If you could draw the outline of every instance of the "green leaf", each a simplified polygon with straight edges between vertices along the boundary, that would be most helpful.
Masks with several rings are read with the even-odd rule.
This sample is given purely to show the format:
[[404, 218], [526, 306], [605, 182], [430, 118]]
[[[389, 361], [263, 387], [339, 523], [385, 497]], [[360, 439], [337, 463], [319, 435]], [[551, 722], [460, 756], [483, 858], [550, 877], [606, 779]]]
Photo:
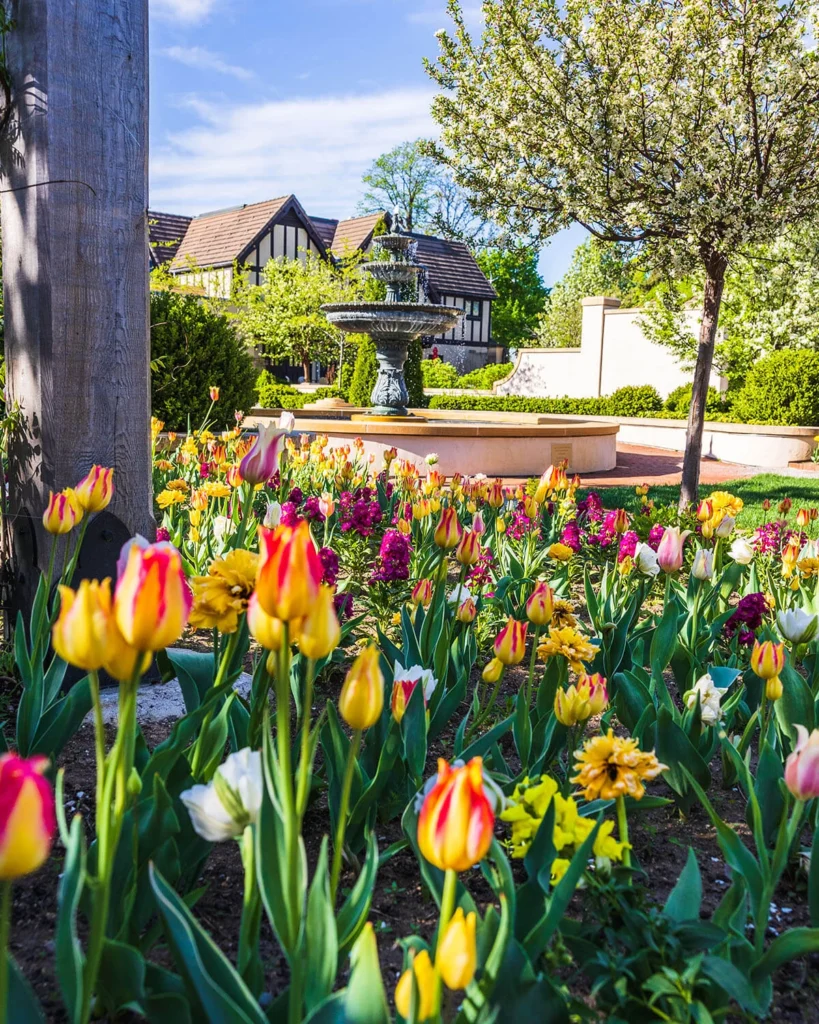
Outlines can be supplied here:
[[[785, 808], [785, 802], [779, 782], [785, 777], [781, 758], [766, 739], [762, 745], [762, 749], [758, 762], [754, 790], [761, 818], [762, 844], [763, 848], [772, 845]], [[761, 843], [757, 838], [757, 847]]]
[[730, 960], [714, 955], [707, 955], [702, 960], [701, 969], [704, 974], [710, 978], [747, 1012], [762, 1016], [763, 1011], [756, 999], [748, 979]]
[[653, 708], [654, 704], [648, 689], [640, 679], [631, 671], [626, 671], [615, 675], [616, 694], [615, 703], [618, 718], [622, 721], [630, 733], [634, 734], [637, 724], [647, 708]]
[[92, 699], [89, 680], [85, 677], [73, 685], [66, 696], [49, 707], [38, 723], [32, 746], [32, 752], [40, 753], [55, 761], [68, 741], [77, 732], [92, 706]]
[[344, 1004], [346, 1024], [389, 1024], [390, 1018], [387, 1001], [380, 970], [377, 944], [372, 925], [368, 921], [351, 952], [351, 975], [349, 984], [346, 990]]
[[751, 971], [751, 980], [755, 986], [771, 975], [782, 965], [798, 957], [819, 951], [819, 928], [798, 927], [790, 929], [775, 939]]
[[306, 1011], [310, 1012], [332, 992], [338, 967], [338, 942], [334, 910], [330, 897], [327, 848], [329, 838], [324, 835], [314, 876], [308, 893], [306, 925], [306, 984], [304, 994]]
[[176, 893], [169, 887], [153, 864], [149, 869], [151, 882], [169, 947], [185, 981], [189, 997], [201, 1010], [204, 1020], [211, 1024], [266, 1024], [266, 1019], [241, 977], [197, 921]]
[[664, 916], [671, 920], [679, 923], [690, 920], [698, 919], [702, 896], [702, 880], [696, 856], [693, 849], [689, 847], [686, 863], [666, 902], [663, 911]]
[[366, 859], [358, 879], [344, 902], [337, 916], [337, 929], [340, 956], [348, 952], [357, 938], [366, 922], [372, 900], [379, 863], [377, 840], [374, 829], [369, 833]]
[[513, 728], [514, 716], [509, 716], [494, 726], [462, 751], [460, 756], [465, 762], [476, 756], [482, 756], [503, 736]]
[[81, 815], [75, 815], [71, 824], [69, 840], [63, 865], [63, 870], [58, 889], [58, 911], [55, 937], [56, 957], [56, 971], [64, 1002], [71, 1018], [76, 1021], [80, 1019], [83, 999], [83, 976], [85, 960], [77, 931], [77, 910], [86, 880], [86, 856], [85, 837]]
[[403, 755], [409, 771], [414, 781], [420, 780], [423, 775], [427, 750], [427, 718], [422, 685], [418, 682], [413, 689], [401, 723], [401, 730], [403, 734]]
[[810, 866], [808, 876], [808, 901], [811, 925], [815, 927], [819, 926], [819, 821], [817, 823], [812, 840]]
[[814, 727], [814, 703], [811, 691], [801, 674], [794, 669], [791, 664], [787, 663], [781, 675], [783, 686], [783, 693], [781, 698], [775, 701], [774, 708], [777, 720], [782, 728], [795, 743], [796, 737], [795, 725], [801, 724], [810, 732]]
[[677, 646], [678, 626], [679, 614], [674, 594], [664, 608], [662, 616], [656, 628], [652, 637], [650, 652], [650, 661], [652, 678], [658, 686], [664, 686], [663, 673], [670, 663]]
[[103, 1006], [107, 1007], [114, 1015], [135, 1002], [144, 1008], [145, 1002], [145, 980], [146, 966], [145, 961], [139, 950], [127, 944], [106, 939], [103, 948], [98, 979], [98, 991]]
[[524, 685], [518, 691], [516, 700], [513, 732], [516, 747], [523, 771], [528, 768], [532, 739], [532, 730], [529, 706], [527, 700], [527, 689]]
[[11, 955], [7, 953], [8, 971], [7, 1016], [8, 1024], [45, 1024], [45, 1018], [39, 1002], [28, 982]]
[[685, 796], [687, 789], [686, 776], [693, 775], [702, 786], [707, 789], [711, 781], [711, 772], [681, 727], [675, 722], [671, 712], [667, 707], [660, 707], [657, 717], [655, 751], [659, 761], [669, 767], [662, 777], [679, 796]]

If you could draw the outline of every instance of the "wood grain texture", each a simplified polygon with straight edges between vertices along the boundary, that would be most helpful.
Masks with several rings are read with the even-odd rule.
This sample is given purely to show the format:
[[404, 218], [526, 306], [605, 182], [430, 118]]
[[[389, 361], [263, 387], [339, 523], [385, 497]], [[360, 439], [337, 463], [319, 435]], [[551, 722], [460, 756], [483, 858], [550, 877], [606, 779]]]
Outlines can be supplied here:
[[[109, 510], [129, 531], [153, 536], [149, 426], [149, 326], [146, 223], [148, 135], [148, 0], [14, 0], [11, 6], [18, 27], [7, 38], [14, 89], [14, 130], [0, 152], [6, 192], [2, 196], [3, 256], [8, 397], [21, 403], [27, 426], [26, 436], [15, 445], [10, 483], [10, 510], [21, 558], [29, 545], [41, 569], [49, 548], [39, 520], [50, 491], [75, 484], [94, 463], [115, 467], [115, 498]], [[31, 565], [21, 565], [30, 584]], [[94, 547], [94, 531], [89, 531], [89, 546]]]

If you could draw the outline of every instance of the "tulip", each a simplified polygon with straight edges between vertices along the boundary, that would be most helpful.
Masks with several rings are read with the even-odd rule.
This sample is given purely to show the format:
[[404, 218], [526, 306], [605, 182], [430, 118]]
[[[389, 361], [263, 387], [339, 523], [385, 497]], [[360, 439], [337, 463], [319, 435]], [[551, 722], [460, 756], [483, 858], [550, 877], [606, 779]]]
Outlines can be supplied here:
[[422, 578], [415, 585], [411, 593], [411, 603], [416, 606], [421, 605], [426, 608], [430, 604], [433, 594], [433, 584], [430, 579]]
[[391, 703], [392, 714], [396, 721], [400, 722], [404, 715], [413, 691], [417, 685], [421, 684], [425, 708], [437, 685], [437, 681], [431, 669], [425, 669], [418, 665], [405, 669], [401, 663], [396, 660], [394, 668], [394, 679]]
[[518, 665], [523, 659], [525, 652], [526, 636], [528, 624], [514, 619], [510, 615], [506, 624], [496, 637], [494, 643], [494, 649], [495, 657], [505, 666]]
[[109, 675], [120, 682], [128, 682], [136, 676], [141, 676], [150, 666], [152, 656], [150, 652], [141, 651], [127, 642], [121, 633], [112, 614], [110, 619], [105, 656], [102, 667]]
[[43, 516], [43, 523], [46, 531], [54, 535], [61, 535], [70, 532], [81, 519], [83, 512], [82, 508], [72, 489], [68, 488], [56, 494], [51, 491], [48, 504]]
[[806, 801], [819, 796], [819, 730], [813, 730], [809, 735], [806, 727], [796, 723], [797, 741], [795, 749], [787, 758], [784, 775], [786, 784], [790, 792], [797, 800]]
[[43, 776], [48, 764], [47, 758], [37, 756], [27, 759], [21, 758], [14, 754], [6, 753], [0, 757], [0, 869], [0, 881], [8, 882], [36, 871], [49, 856], [56, 825], [54, 796], [50, 785]]
[[442, 510], [440, 519], [435, 529], [433, 538], [436, 545], [441, 549], [448, 550], [458, 545], [462, 531], [455, 507], [448, 506]]
[[235, 465], [231, 465], [227, 470], [225, 476], [226, 481], [232, 488], [238, 488], [242, 485], [243, 481], [239, 467]]
[[707, 499], [700, 502], [697, 511], [697, 518], [699, 521], [704, 523], [712, 518], [714, 513], [713, 504], [710, 500]]
[[624, 509], [618, 509], [615, 514], [612, 524], [616, 533], [620, 534], [624, 533], [628, 530], [629, 522], [628, 515]]
[[53, 627], [52, 640], [55, 652], [66, 662], [87, 671], [96, 671], [102, 667], [106, 658], [112, 606], [109, 578], [101, 582], [84, 579], [76, 591], [67, 586], [59, 585], [60, 605], [59, 616]]
[[335, 502], [331, 494], [323, 492], [319, 500], [319, 509], [322, 515], [328, 520], [334, 513], [335, 509]]
[[776, 618], [778, 628], [782, 636], [794, 645], [810, 643], [816, 635], [819, 628], [819, 615], [810, 613], [800, 609], [792, 609], [785, 611], [778, 611]]
[[691, 571], [691, 574], [697, 579], [703, 581], [712, 579], [713, 573], [713, 551], [709, 549], [699, 548], [695, 555]]
[[554, 709], [555, 715], [560, 723], [568, 727], [572, 727], [603, 711], [608, 704], [606, 680], [597, 673], [592, 676], [584, 676], [577, 683], [564, 690], [559, 688], [555, 694]]
[[781, 514], [786, 515], [790, 510], [792, 506], [792, 500], [787, 497], [781, 501], [778, 507]]
[[712, 678], [708, 673], [699, 678], [692, 689], [684, 694], [684, 700], [688, 710], [694, 710], [699, 699], [702, 722], [707, 725], [712, 725], [719, 722], [721, 713], [721, 692], [715, 685]]
[[715, 535], [720, 538], [724, 538], [730, 536], [735, 526], [736, 518], [729, 515], [725, 515], [718, 524], [715, 529]]
[[180, 553], [171, 543], [163, 542], [151, 545], [144, 538], [137, 536], [123, 546], [118, 565], [118, 579], [114, 595], [114, 614], [117, 625], [126, 643], [141, 651], [158, 651], [176, 642], [184, 631], [192, 605], [192, 596], [184, 575]]
[[258, 429], [258, 436], [250, 450], [241, 461], [239, 471], [242, 479], [253, 485], [264, 483], [274, 475], [278, 468], [279, 458], [286, 432], [271, 424], [263, 424]]
[[490, 660], [484, 668], [482, 672], [482, 678], [484, 682], [491, 683], [496, 683], [500, 678], [504, 670], [504, 663], [496, 657]]
[[429, 862], [442, 870], [466, 871], [484, 857], [492, 842], [494, 822], [494, 810], [484, 787], [481, 757], [475, 757], [461, 767], [453, 768], [443, 759], [439, 759], [437, 781], [426, 796], [419, 814], [417, 838], [420, 851]]
[[480, 538], [475, 532], [467, 530], [463, 532], [455, 551], [455, 560], [464, 566], [471, 566], [477, 563], [480, 557], [481, 551]]
[[751, 669], [761, 679], [768, 680], [779, 676], [784, 668], [785, 660], [783, 643], [776, 644], [771, 641], [766, 641], [762, 643], [755, 641], [751, 656]]
[[474, 514], [472, 522], [472, 532], [479, 537], [483, 535], [486, 529], [482, 515], [479, 511]]
[[529, 622], [539, 627], [545, 626], [551, 623], [554, 609], [554, 594], [548, 583], [542, 581], [537, 583], [526, 604], [526, 612]]
[[307, 615], [302, 622], [298, 638], [299, 649], [305, 657], [316, 660], [326, 657], [338, 646], [341, 636], [341, 630], [334, 603], [334, 588], [323, 584], [319, 590], [318, 597]]
[[643, 574], [649, 576], [655, 576], [659, 574], [660, 568], [657, 557], [657, 553], [647, 544], [641, 543], [635, 548], [634, 563], [637, 570]]
[[477, 607], [472, 597], [467, 597], [458, 607], [455, 617], [457, 621], [466, 624], [473, 622], [477, 615]]
[[113, 497], [113, 469], [94, 465], [91, 470], [74, 489], [77, 500], [85, 512], [96, 513], [106, 508]]
[[215, 403], [219, 400], [220, 388], [216, 386], [211, 386], [209, 389], [209, 394], [211, 401]]
[[806, 527], [810, 521], [810, 515], [808, 510], [801, 507], [797, 513], [796, 520], [798, 526], [802, 528]]
[[501, 480], [496, 480], [490, 485], [487, 498], [490, 507], [497, 509], [501, 507], [504, 503], [505, 499]]
[[408, 1020], [412, 1013], [411, 999], [413, 987], [412, 977], [414, 973], [418, 993], [418, 1004], [416, 1008], [416, 1020], [423, 1022], [432, 1017], [435, 1011], [437, 982], [436, 973], [427, 951], [423, 950], [414, 956], [411, 967], [404, 971], [396, 987], [394, 995], [396, 1009], [401, 1016]]
[[684, 542], [691, 531], [680, 531], [679, 527], [668, 527], [664, 532], [659, 544], [657, 552], [657, 559], [660, 569], [668, 574], [678, 571], [683, 563], [683, 550]]
[[217, 770], [211, 782], [206, 785], [196, 785], [180, 793], [180, 798], [188, 810], [194, 830], [204, 839], [210, 842], [217, 842], [240, 837], [247, 826], [256, 822], [261, 807], [263, 795], [263, 778], [260, 752], [245, 748], [230, 755]]
[[301, 521], [296, 527], [280, 525], [271, 531], [263, 527], [259, 530], [261, 542], [261, 558], [257, 574], [256, 589], [262, 608], [270, 615], [286, 621], [304, 618], [309, 614], [318, 596], [324, 570], [306, 521]]
[[443, 935], [438, 943], [436, 951], [436, 966], [446, 986], [453, 991], [465, 989], [474, 977], [477, 959], [476, 936], [476, 915], [474, 911], [465, 916], [462, 907], [458, 907], [449, 922]]
[[736, 538], [729, 549], [729, 556], [736, 562], [741, 565], [746, 565], [753, 561], [754, 555], [754, 551], [752, 546], [748, 540], [744, 538]]
[[248, 601], [247, 614], [248, 627], [251, 634], [261, 646], [270, 651], [277, 651], [281, 649], [284, 637], [284, 626], [281, 620], [267, 614], [259, 602], [258, 595], [254, 592]]
[[383, 706], [384, 679], [380, 667], [380, 653], [376, 645], [369, 645], [355, 659], [346, 676], [339, 699], [339, 710], [346, 723], [355, 730], [364, 730], [375, 724], [380, 718]]

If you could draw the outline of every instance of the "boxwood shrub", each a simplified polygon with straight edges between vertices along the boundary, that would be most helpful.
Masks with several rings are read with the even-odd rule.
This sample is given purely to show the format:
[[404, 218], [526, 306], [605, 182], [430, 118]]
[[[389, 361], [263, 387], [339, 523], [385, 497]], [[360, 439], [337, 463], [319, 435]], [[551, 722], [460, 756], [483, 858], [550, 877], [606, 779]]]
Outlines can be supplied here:
[[604, 398], [533, 398], [517, 396], [459, 396], [437, 395], [430, 398], [430, 408], [453, 409], [568, 415], [604, 415], [628, 417], [647, 415], [662, 408], [662, 399], [652, 386], [625, 386]]
[[424, 387], [429, 388], [452, 388], [461, 386], [458, 381], [458, 373], [454, 365], [439, 359], [424, 359], [421, 364], [421, 368]]
[[734, 401], [732, 412], [739, 422], [774, 422], [786, 425], [819, 426], [819, 352], [808, 350], [784, 350], [769, 354], [758, 361], [749, 371]]
[[459, 377], [456, 384], [457, 388], [472, 388], [484, 390], [490, 390], [494, 383], [508, 376], [512, 372], [514, 364], [510, 362], [504, 363], [493, 363], [473, 370]]

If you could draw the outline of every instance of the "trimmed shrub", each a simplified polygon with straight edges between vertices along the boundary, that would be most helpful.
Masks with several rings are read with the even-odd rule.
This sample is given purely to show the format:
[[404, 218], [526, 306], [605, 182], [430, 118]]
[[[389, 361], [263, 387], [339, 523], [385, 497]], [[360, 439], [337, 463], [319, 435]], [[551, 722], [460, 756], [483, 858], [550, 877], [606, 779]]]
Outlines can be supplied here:
[[749, 371], [744, 383], [734, 399], [732, 413], [741, 422], [772, 422], [788, 425], [819, 426], [819, 352], [808, 350], [782, 350], [761, 358]]
[[[358, 349], [347, 401], [354, 405], [368, 408], [371, 404], [371, 394], [376, 382], [378, 368], [375, 345], [369, 337], [363, 335], [358, 344]], [[410, 344], [404, 368], [404, 373], [409, 399], [409, 406], [417, 408], [424, 406], [423, 386], [421, 372], [423, 349], [419, 339]]]
[[215, 312], [197, 297], [164, 290], [151, 291], [151, 360], [154, 367], [151, 376], [152, 413], [170, 430], [186, 430], [189, 420], [192, 427], [199, 427], [210, 406], [209, 387], [219, 386], [220, 398], [213, 411], [217, 426], [232, 425], [234, 410], [249, 410], [254, 403], [256, 372], [252, 358], [244, 342], [238, 337], [230, 320], [222, 314]]
[[452, 364], [439, 359], [424, 359], [421, 364], [421, 368], [424, 388], [452, 388], [458, 386], [458, 374], [456, 369]]
[[601, 401], [609, 403], [608, 414], [624, 417], [634, 417], [662, 409], [663, 403], [659, 394], [653, 386], [647, 385], [633, 385], [619, 388]]
[[288, 409], [301, 408], [306, 401], [312, 400], [312, 396], [307, 396], [297, 390], [292, 386], [282, 382], [276, 378], [274, 374], [267, 370], [263, 370], [258, 376], [256, 381], [257, 403], [259, 407], [269, 409], [284, 408]]
[[547, 414], [588, 415], [605, 415], [602, 404], [605, 400], [590, 398], [583, 399], [571, 398], [530, 398], [518, 396], [436, 395], [430, 398], [429, 407], [434, 409], [469, 410]]
[[[665, 411], [679, 414], [680, 418], [686, 418], [689, 412], [692, 398], [693, 384], [687, 384], [680, 386], [672, 391], [666, 399], [663, 407]], [[730, 404], [728, 399], [713, 387], [709, 387], [706, 403], [706, 413], [717, 415], [727, 412]]]
[[473, 388], [483, 390], [490, 390], [495, 382], [506, 377], [512, 372], [514, 364], [510, 362], [490, 364], [471, 371], [458, 378], [456, 384], [457, 388]]

